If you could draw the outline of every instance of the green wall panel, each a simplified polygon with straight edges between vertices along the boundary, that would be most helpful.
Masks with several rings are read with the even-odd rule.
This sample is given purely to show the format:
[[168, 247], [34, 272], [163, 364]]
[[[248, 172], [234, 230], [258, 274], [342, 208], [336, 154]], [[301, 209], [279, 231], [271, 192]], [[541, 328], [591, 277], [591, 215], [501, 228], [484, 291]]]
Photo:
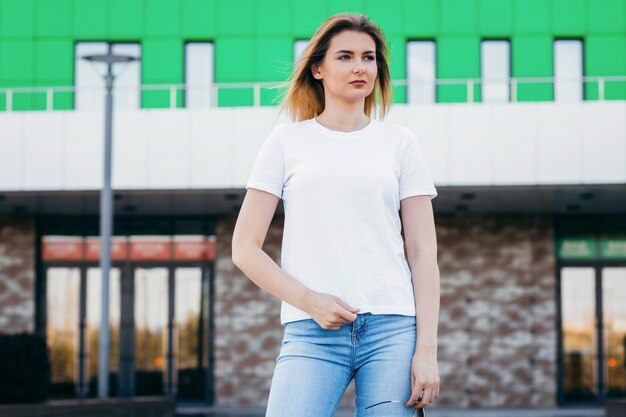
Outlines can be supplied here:
[[626, 17], [625, 15], [626, 1], [622, 0], [588, 0], [588, 28], [589, 32], [606, 33], [623, 33], [626, 29], [625, 21]]
[[291, 25], [291, 19], [292, 9], [294, 2], [287, 0], [257, 0], [254, 7], [256, 11], [254, 15], [255, 32], [260, 36], [290, 35], [292, 30]]
[[45, 0], [37, 2], [37, 6], [35, 10], [35, 30], [36, 36], [41, 38], [46, 37], [71, 37], [73, 34], [73, 0]]
[[182, 26], [181, 30], [182, 36], [188, 39], [203, 39], [215, 37], [217, 32], [217, 0], [181, 0], [181, 6]]
[[[437, 45], [437, 68], [438, 78], [443, 79], [473, 78], [480, 77], [480, 39], [476, 36], [450, 36], [439, 37]], [[468, 100], [467, 85], [439, 85], [437, 88], [437, 101], [442, 102], [465, 102]], [[475, 84], [474, 93], [474, 101], [479, 101], [479, 86]]]
[[[404, 37], [398, 36], [393, 37], [388, 37], [388, 39], [390, 50], [390, 75], [392, 80], [397, 79], [402, 79], [406, 78], [406, 41]], [[400, 85], [392, 85], [392, 98], [394, 103], [406, 103], [406, 86]]]
[[183, 74], [183, 44], [178, 38], [164, 39], [151, 39], [144, 40], [142, 47], [142, 76], [145, 82], [152, 83], [155, 79], [169, 80], [166, 82], [182, 82]]
[[276, 88], [272, 89], [261, 89], [261, 99], [260, 104], [263, 106], [276, 106], [280, 105], [282, 98], [280, 95], [285, 89], [281, 89]]
[[507, 36], [511, 34], [513, 30], [513, 6], [514, 0], [479, 0], [479, 26], [480, 34], [484, 36]]
[[[81, 41], [140, 42], [142, 46], [142, 80], [143, 84], [182, 83], [184, 74], [184, 42], [193, 40], [215, 42], [215, 82], [283, 81], [289, 75], [293, 62], [293, 41], [310, 37], [319, 24], [332, 14], [345, 11], [363, 12], [381, 26], [390, 42], [392, 79], [406, 79], [406, 40], [431, 39], [436, 41], [437, 71], [439, 79], [480, 77], [480, 39], [511, 38], [512, 75], [516, 77], [553, 76], [553, 39], [573, 38], [584, 39], [584, 66], [586, 75], [626, 75], [626, 0], [392, 0], [386, 3], [375, 0], [323, 0], [319, 2], [295, 2], [288, 0], [242, 0], [234, 2], [222, 0], [0, 0], [0, 87], [69, 85], [74, 78], [74, 44]], [[519, 85], [518, 101], [553, 100], [553, 83]], [[222, 90], [219, 103], [226, 106], [253, 104], [253, 89]], [[45, 108], [45, 93], [15, 95], [13, 108], [25, 110]], [[467, 85], [437, 87], [437, 98], [443, 102], [463, 102], [467, 100]], [[169, 107], [169, 91], [149, 91], [142, 94], [142, 105], [148, 108]], [[626, 99], [626, 83], [606, 83], [605, 99]], [[260, 91], [261, 105], [276, 105], [280, 90], [265, 88]], [[73, 107], [72, 93], [55, 93], [54, 108], [64, 109]], [[597, 99], [597, 83], [588, 83], [585, 88], [585, 99]], [[394, 102], [403, 103], [406, 99], [405, 86], [393, 89]], [[177, 106], [184, 106], [182, 92], [177, 92]], [[480, 101], [480, 85], [474, 86], [475, 100]], [[0, 94], [0, 110], [6, 104]]]
[[292, 20], [294, 35], [297, 38], [310, 38], [319, 25], [330, 16], [327, 5], [325, 1], [319, 3], [307, 1], [294, 2]]
[[144, 0], [145, 4], [145, 36], [150, 37], [174, 37], [180, 35], [180, 27], [179, 4], [178, 0]]
[[[159, 39], [147, 39], [143, 42], [142, 49], [142, 79], [143, 83], [148, 85], [161, 84], [183, 84], [183, 63], [184, 47], [182, 42], [178, 38], [166, 39], [157, 38]], [[147, 108], [166, 107], [170, 107], [170, 94], [169, 90], [165, 90], [155, 91], [149, 90], [142, 92], [142, 106]], [[182, 106], [182, 91], [177, 102]]]
[[[73, 107], [73, 93], [68, 92], [52, 91], [52, 110], [71, 110]], [[47, 110], [47, 92], [44, 91], [31, 94], [31, 105], [33, 107], [29, 110]], [[52, 87], [65, 87], [69, 84], [67, 80], [63, 79], [40, 79], [33, 82], [36, 87], [54, 88]]]
[[406, 1], [402, 0], [388, 0], [384, 1], [376, 0], [365, 0], [365, 13], [369, 18], [378, 23], [384, 33], [388, 38], [403, 33], [403, 27], [397, 23], [401, 22], [403, 5]]
[[36, 110], [35, 105], [36, 100], [35, 99], [36, 93], [17, 93], [17, 92], [13, 94], [12, 110], [17, 111], [21, 111]]
[[439, 0], [416, 0], [414, 1], [406, 1], [404, 7], [404, 15], [403, 19], [405, 35], [409, 37], [427, 36], [428, 37], [435, 36], [439, 31]]
[[46, 106], [47, 100], [46, 93], [42, 92], [32, 93], [30, 99], [30, 103], [27, 108], [22, 108], [18, 110], [46, 110]]
[[74, 35], [77, 40], [101, 40], [107, 38], [107, 30], [108, 16], [110, 8], [108, 0], [74, 0]]
[[[590, 76], [622, 75], [626, 75], [626, 36], [622, 35], [589, 35], [587, 39], [587, 45], [585, 69], [585, 73]], [[605, 99], [626, 99], [626, 81], [619, 82], [605, 82]], [[598, 99], [598, 87], [597, 82], [590, 82], [585, 85], [585, 92], [586, 98], [591, 100]]]
[[252, 89], [248, 88], [230, 88], [226, 89], [219, 89], [218, 104], [220, 107], [247, 106], [252, 106], [254, 102], [254, 94]]
[[35, 45], [35, 57], [34, 64], [35, 72], [34, 74], [35, 80], [54, 79], [65, 80], [65, 86], [71, 85], [73, 81], [74, 61], [74, 50], [73, 43], [68, 39], [65, 40], [44, 40], [38, 41]]
[[254, 81], [272, 81], [285, 80], [288, 76], [293, 64], [293, 43], [290, 37], [267, 37], [258, 39], [253, 43], [254, 59], [254, 67], [256, 70]]
[[[20, 84], [26, 86], [33, 81], [34, 71], [33, 59], [34, 53], [34, 42], [31, 40], [20, 40], [14, 39], [12, 40], [3, 40], [0, 44], [0, 63], [4, 63], [0, 67], [0, 81], [9, 80], [24, 82], [26, 84]], [[5, 84], [3, 85], [11, 86], [11, 84]]]
[[[512, 72], [514, 77], [553, 77], [553, 41], [551, 37], [547, 35], [518, 35], [513, 38], [512, 45]], [[517, 96], [518, 101], [540, 101], [553, 99], [553, 82], [545, 83], [521, 83], [518, 85]]]
[[108, 0], [110, 9], [108, 23], [109, 40], [137, 40], [143, 37], [144, 31], [144, 1], [140, 0]]
[[552, 2], [548, 0], [515, 0], [514, 19], [514, 30], [518, 33], [551, 33]]
[[253, 0], [239, 0], [237, 1], [220, 1], [217, 6], [218, 32], [219, 36], [227, 36], [248, 37], [252, 36], [255, 30], [255, 23], [254, 16], [257, 3]]
[[[553, 0], [553, 34], [557, 36], [579, 36], [586, 32], [586, 18], [587, 0]], [[591, 0], [592, 2], [597, 0]]]
[[220, 38], [215, 45], [215, 82], [239, 82], [252, 81], [255, 73], [254, 41], [250, 38]]
[[[328, 16], [338, 13], [345, 12], [360, 12], [368, 15], [369, 10], [365, 7], [366, 3], [366, 0], [329, 0], [327, 10]], [[319, 24], [325, 19], [323, 17]]]
[[0, 4], [2, 8], [2, 20], [0, 23], [0, 37], [5, 38], [26, 37], [30, 37], [34, 36], [34, 0], [0, 0]]
[[477, 11], [477, 0], [440, 0], [440, 4], [441, 12], [440, 11], [441, 24], [440, 29], [442, 34], [473, 34], [477, 32], [477, 24], [478, 20]]
[[[170, 98], [171, 94], [169, 90], [165, 89], [159, 89], [155, 90], [146, 90], [142, 91], [141, 100], [141, 107], [146, 109], [159, 108], [170, 108]], [[184, 103], [184, 91], [177, 89], [175, 94], [176, 100], [176, 107], [179, 108], [183, 107]], [[171, 83], [171, 81], [165, 80], [154, 80], [154, 82], [149, 84], [166, 84]]]

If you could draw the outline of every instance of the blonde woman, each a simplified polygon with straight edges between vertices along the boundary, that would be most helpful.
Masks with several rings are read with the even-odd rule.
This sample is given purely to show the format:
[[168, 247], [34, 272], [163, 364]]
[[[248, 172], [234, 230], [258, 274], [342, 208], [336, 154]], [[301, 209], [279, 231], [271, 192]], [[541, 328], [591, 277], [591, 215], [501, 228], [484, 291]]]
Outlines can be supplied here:
[[[294, 122], [277, 124], [261, 147], [246, 186], [247, 190], [233, 233], [232, 261], [257, 285], [281, 300], [281, 323], [285, 329], [270, 388], [266, 417], [332, 417], [351, 379], [356, 379], [356, 417], [423, 415], [423, 407], [435, 401], [439, 394], [439, 375], [437, 361], [437, 331], [440, 295], [436, 237], [431, 199], [438, 195], [417, 140], [409, 129], [395, 123], [379, 121], [373, 117], [379, 97], [378, 111], [385, 117], [391, 102], [388, 47], [381, 29], [362, 14], [340, 13], [322, 22], [295, 65], [283, 103]], [[283, 200], [285, 215], [280, 268], [261, 248], [279, 200]]]

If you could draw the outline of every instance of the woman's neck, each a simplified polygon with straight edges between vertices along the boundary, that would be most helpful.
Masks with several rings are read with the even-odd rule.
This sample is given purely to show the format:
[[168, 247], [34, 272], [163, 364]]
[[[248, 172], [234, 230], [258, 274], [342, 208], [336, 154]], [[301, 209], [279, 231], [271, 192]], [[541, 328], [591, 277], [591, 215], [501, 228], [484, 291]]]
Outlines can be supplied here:
[[366, 116], [363, 110], [363, 100], [361, 104], [356, 106], [337, 106], [327, 102], [322, 112], [315, 117], [318, 122], [328, 128], [334, 130], [338, 130], [344, 132], [349, 132], [361, 129], [368, 125], [370, 121], [370, 118]]

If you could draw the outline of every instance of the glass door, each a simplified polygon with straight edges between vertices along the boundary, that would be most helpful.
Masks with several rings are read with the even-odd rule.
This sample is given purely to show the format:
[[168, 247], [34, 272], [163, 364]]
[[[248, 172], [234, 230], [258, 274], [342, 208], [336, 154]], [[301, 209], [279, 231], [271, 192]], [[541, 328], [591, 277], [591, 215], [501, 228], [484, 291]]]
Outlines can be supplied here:
[[626, 397], [626, 363], [625, 359], [626, 343], [626, 267], [604, 267], [601, 272], [603, 293], [603, 334], [604, 360], [603, 364], [607, 397]]
[[[164, 264], [121, 263], [111, 268], [109, 284], [109, 396], [174, 395], [181, 399], [196, 400], [208, 400], [211, 393], [210, 317], [209, 312], [210, 288], [208, 266], [188, 263]], [[96, 397], [98, 391], [100, 321], [101, 313], [102, 278], [100, 269], [91, 262], [73, 266], [45, 266], [46, 333], [52, 369], [52, 397], [57, 398]]]
[[204, 331], [203, 320], [202, 268], [198, 267], [180, 267], [175, 269], [175, 300], [174, 349], [175, 355], [174, 374], [177, 380], [177, 395], [179, 399], [202, 399], [205, 391], [206, 363], [203, 363], [204, 353], [208, 343], [203, 342]]
[[[85, 370], [85, 378], [89, 383], [88, 397], [96, 397], [98, 393], [99, 349], [99, 344], [102, 297], [102, 276], [101, 269], [97, 267], [87, 268], [86, 277], [87, 286], [86, 293], [86, 333], [85, 354], [88, 364]], [[117, 380], [119, 371], [120, 323], [120, 268], [111, 268], [109, 275], [109, 388], [109, 396], [114, 397], [118, 395]]]
[[562, 342], [562, 383], [564, 400], [570, 402], [588, 402], [596, 399], [598, 392], [597, 358], [596, 301], [595, 269], [591, 267], [566, 267], [561, 269], [561, 320]]
[[608, 398], [626, 398], [626, 301], [626, 266], [579, 266], [562, 267], [560, 275], [561, 303], [561, 349], [560, 383], [563, 402], [572, 403], [602, 403]]
[[75, 397], [79, 390], [79, 331], [80, 269], [76, 267], [48, 267], [46, 271], [46, 310], [47, 324], [46, 335], [51, 367], [51, 397], [56, 398], [68, 398]]
[[164, 395], [165, 387], [168, 334], [167, 330], [168, 316], [168, 289], [169, 269], [164, 267], [155, 267], [151, 268], [134, 268], [134, 285], [135, 289], [134, 304], [135, 334], [135, 395]]

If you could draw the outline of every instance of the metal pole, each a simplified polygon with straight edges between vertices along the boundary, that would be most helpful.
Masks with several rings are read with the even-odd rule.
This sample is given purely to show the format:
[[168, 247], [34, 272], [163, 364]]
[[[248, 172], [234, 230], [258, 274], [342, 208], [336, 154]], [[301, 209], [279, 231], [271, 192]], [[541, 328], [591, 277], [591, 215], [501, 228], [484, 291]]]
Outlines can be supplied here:
[[112, 155], [112, 110], [113, 106], [112, 93], [114, 78], [112, 71], [112, 64], [108, 63], [105, 79], [106, 83], [104, 157], [104, 174], [100, 205], [100, 238], [101, 242], [100, 265], [102, 277], [102, 298], [99, 347], [98, 398], [108, 398], [109, 354], [109, 275], [111, 263], [111, 255], [110, 251], [111, 245], [112, 221], [111, 159]]

